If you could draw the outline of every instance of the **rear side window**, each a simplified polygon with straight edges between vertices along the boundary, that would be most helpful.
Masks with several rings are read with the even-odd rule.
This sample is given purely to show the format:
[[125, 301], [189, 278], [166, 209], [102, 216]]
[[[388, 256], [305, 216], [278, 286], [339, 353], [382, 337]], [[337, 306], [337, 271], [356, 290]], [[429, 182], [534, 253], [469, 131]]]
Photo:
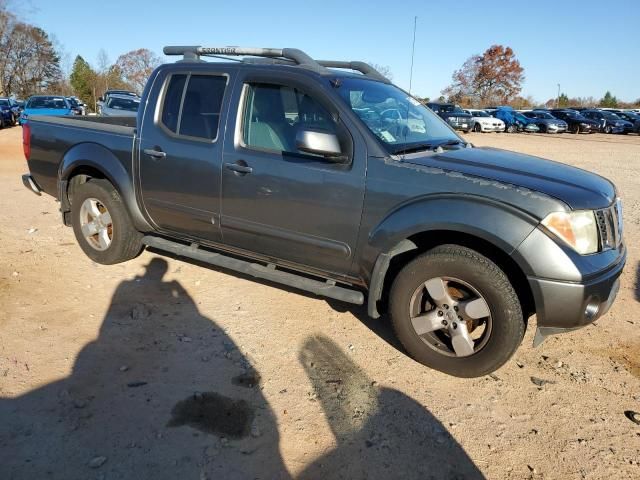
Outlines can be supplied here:
[[187, 76], [184, 74], [179, 74], [171, 77], [167, 90], [165, 94], [161, 120], [165, 127], [174, 133], [177, 133], [177, 129], [180, 109], [182, 98], [184, 91], [184, 86]]
[[171, 77], [165, 95], [162, 110], [161, 122], [168, 130], [177, 135], [210, 140], [215, 140], [217, 136], [221, 108], [227, 81], [227, 76], [184, 74], [178, 74]]
[[222, 76], [202, 75], [190, 75], [184, 99], [178, 134], [188, 136], [214, 140], [217, 136], [220, 114], [227, 78]]

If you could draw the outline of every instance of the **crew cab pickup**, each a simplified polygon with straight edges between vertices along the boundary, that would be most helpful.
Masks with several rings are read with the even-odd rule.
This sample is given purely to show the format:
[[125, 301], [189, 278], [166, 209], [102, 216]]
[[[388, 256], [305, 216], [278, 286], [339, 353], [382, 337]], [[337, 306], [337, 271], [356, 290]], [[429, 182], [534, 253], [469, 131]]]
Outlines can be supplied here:
[[[30, 173], [22, 177], [26, 187], [58, 198], [64, 224], [71, 226], [83, 251], [98, 264], [113, 264], [137, 257], [146, 246], [353, 304], [364, 304], [373, 319], [387, 313], [405, 350], [420, 363], [456, 376], [475, 377], [494, 371], [508, 360], [521, 343], [529, 317], [537, 314], [536, 345], [548, 335], [579, 328], [604, 315], [614, 301], [625, 260], [621, 203], [613, 184], [600, 176], [553, 161], [490, 148], [476, 148], [462, 138], [441, 118], [364, 62], [317, 61], [298, 49], [165, 47], [166, 55], [185, 55], [180, 62], [159, 66], [148, 80], [136, 118], [102, 117], [32, 117], [24, 127], [23, 142]], [[241, 61], [203, 61], [208, 56], [241, 56]], [[399, 110], [398, 121], [382, 113]]]

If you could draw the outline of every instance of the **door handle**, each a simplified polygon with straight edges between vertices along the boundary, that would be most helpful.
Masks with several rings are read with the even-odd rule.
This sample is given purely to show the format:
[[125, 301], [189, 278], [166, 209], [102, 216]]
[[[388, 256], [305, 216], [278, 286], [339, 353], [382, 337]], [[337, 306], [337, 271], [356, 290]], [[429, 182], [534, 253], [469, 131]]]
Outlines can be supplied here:
[[144, 148], [143, 153], [156, 159], [166, 158], [166, 154], [164, 151], [153, 149], [145, 149]]
[[225, 168], [226, 168], [240, 174], [248, 174], [253, 172], [252, 168], [247, 165], [244, 161], [239, 161], [245, 164], [237, 163], [225, 163]]

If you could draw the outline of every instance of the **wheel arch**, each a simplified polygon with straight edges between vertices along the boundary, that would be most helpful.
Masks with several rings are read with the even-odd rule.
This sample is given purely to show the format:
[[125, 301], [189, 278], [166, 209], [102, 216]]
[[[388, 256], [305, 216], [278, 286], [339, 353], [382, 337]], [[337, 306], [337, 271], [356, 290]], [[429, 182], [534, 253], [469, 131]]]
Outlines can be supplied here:
[[59, 168], [59, 196], [65, 224], [69, 225], [68, 216], [75, 187], [91, 178], [102, 178], [108, 180], [119, 193], [136, 228], [142, 231], [148, 231], [152, 229], [138, 206], [134, 189], [133, 173], [127, 170], [123, 164], [113, 152], [101, 145], [93, 143], [82, 143], [74, 146], [65, 154]]
[[[380, 252], [375, 260], [369, 282], [368, 314], [375, 319], [386, 310], [388, 293], [391, 285], [402, 267], [417, 256], [439, 245], [450, 244], [464, 246], [477, 251], [493, 261], [505, 271], [519, 296], [525, 318], [536, 311], [532, 293], [526, 276], [527, 266], [520, 263], [511, 255], [536, 226], [537, 220], [512, 208], [498, 204], [479, 202], [475, 199], [448, 198], [444, 200], [448, 208], [444, 210], [442, 205], [429, 207], [425, 204], [412, 207], [420, 210], [421, 218], [429, 220], [416, 225], [400, 227], [404, 220], [388, 218], [376, 229], [370, 238], [376, 251]], [[388, 231], [402, 232], [398, 235], [390, 236]], [[405, 221], [413, 215], [404, 214]], [[446, 212], [440, 215], [436, 212]]]

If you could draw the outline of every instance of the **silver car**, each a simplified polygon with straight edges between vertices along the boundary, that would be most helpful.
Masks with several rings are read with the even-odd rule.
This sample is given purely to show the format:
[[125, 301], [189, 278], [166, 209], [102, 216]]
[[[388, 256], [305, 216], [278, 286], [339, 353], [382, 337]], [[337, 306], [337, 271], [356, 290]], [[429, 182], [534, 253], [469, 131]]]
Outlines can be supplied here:
[[138, 109], [140, 104], [140, 99], [127, 95], [118, 95], [114, 94], [108, 96], [105, 103], [101, 106], [101, 116], [120, 116], [133, 117], [137, 116]]

